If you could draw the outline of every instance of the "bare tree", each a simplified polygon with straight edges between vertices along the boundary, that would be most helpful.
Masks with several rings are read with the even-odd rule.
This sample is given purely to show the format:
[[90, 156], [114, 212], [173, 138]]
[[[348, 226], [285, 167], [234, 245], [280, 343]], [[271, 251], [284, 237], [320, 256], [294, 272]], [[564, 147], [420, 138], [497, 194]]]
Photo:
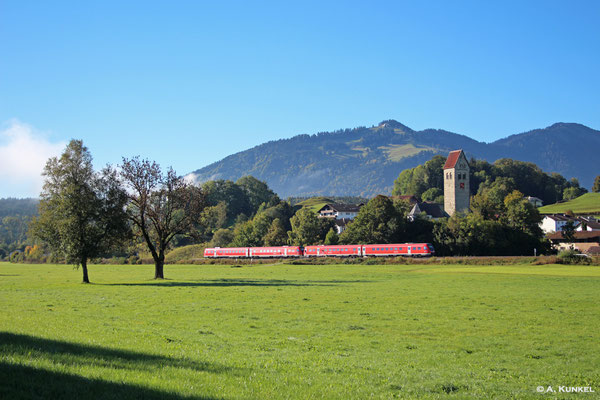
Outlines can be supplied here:
[[121, 177], [128, 190], [129, 198], [128, 215], [134, 226], [135, 230], [144, 240], [155, 262], [155, 279], [164, 279], [164, 264], [166, 252], [175, 235], [194, 234], [205, 205], [204, 197], [200, 188], [189, 184], [170, 167], [164, 174], [156, 162], [135, 158], [129, 159], [124, 158], [121, 168]]

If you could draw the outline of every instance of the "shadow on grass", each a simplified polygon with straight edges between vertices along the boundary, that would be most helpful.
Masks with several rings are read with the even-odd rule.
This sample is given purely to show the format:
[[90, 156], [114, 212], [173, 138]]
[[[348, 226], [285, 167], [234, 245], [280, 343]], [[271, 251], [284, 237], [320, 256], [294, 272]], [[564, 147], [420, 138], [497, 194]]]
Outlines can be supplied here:
[[102, 368], [140, 370], [160, 370], [165, 367], [180, 368], [212, 373], [233, 373], [232, 368], [222, 365], [179, 358], [173, 358], [164, 356], [86, 345], [5, 332], [0, 332], [0, 356], [7, 356], [11, 355], [28, 359], [42, 358], [66, 365], [78, 365], [82, 366], [91, 365]]
[[171, 393], [129, 384], [109, 382], [98, 379], [92, 379], [74, 375], [34, 368], [28, 366], [18, 365], [0, 362], [0, 398], [5, 399], [90, 399], [94, 400], [107, 399], [182, 400], [193, 400], [212, 399], [211, 397], [201, 396], [182, 396]]
[[282, 280], [274, 280], [276, 279], [266, 280], [238, 279], [215, 279], [213, 280], [189, 281], [185, 282], [165, 281], [157, 281], [137, 283], [110, 283], [101, 285], [132, 286], [148, 286], [171, 287], [226, 287], [249, 286], [266, 287], [273, 286], [277, 287], [282, 286], [333, 286], [337, 284], [367, 282], [372, 281], [350, 280], [346, 281], [342, 280], [318, 281], [304, 281]]

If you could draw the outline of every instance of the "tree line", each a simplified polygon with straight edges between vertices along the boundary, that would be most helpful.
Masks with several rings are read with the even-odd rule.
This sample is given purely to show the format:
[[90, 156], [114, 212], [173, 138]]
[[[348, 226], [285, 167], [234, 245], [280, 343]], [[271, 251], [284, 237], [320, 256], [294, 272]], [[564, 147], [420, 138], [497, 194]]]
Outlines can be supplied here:
[[[470, 172], [470, 189], [472, 195], [502, 191], [498, 198], [516, 189], [527, 196], [538, 197], [546, 204], [552, 204], [560, 201], [573, 199], [587, 192], [585, 188], [581, 187], [576, 177], [568, 180], [558, 173], [546, 173], [533, 163], [504, 158], [492, 163], [482, 160], [473, 159], [469, 160]], [[414, 195], [426, 201], [434, 201], [443, 204], [443, 192], [444, 184], [443, 167], [447, 158], [438, 155], [423, 164], [413, 168], [402, 171], [394, 182], [393, 195]], [[600, 185], [600, 180], [596, 178]]]
[[[542, 172], [534, 165], [511, 160], [501, 160], [493, 164], [471, 159], [473, 186], [472, 213], [464, 214], [458, 213], [450, 218], [434, 221], [421, 217], [410, 223], [406, 217], [412, 205], [396, 197], [378, 196], [368, 201], [342, 234], [338, 235], [332, 219], [318, 217], [313, 210], [280, 199], [265, 183], [247, 175], [234, 182], [226, 180], [209, 181], [200, 186], [192, 185], [170, 168], [163, 170], [157, 163], [137, 157], [124, 158], [118, 167], [107, 167], [100, 171], [93, 171], [91, 154], [82, 141], [74, 140], [68, 144], [62, 156], [49, 159], [43, 173], [45, 181], [39, 204], [39, 216], [34, 217], [29, 227], [29, 237], [37, 240], [15, 254], [23, 259], [39, 257], [49, 253], [47, 260], [70, 263], [82, 267], [84, 282], [89, 282], [88, 262], [99, 257], [121, 254], [129, 255], [144, 251], [150, 254], [154, 262], [154, 278], [164, 279], [165, 255], [171, 248], [203, 242], [209, 246], [229, 247], [330, 244], [429, 242], [434, 244], [438, 255], [531, 255], [536, 248], [539, 255], [550, 250], [539, 227], [541, 217], [535, 208], [524, 198], [523, 188], [536, 195], [538, 189], [555, 187], [546, 194], [556, 196], [562, 190], [579, 187], [576, 182]], [[421, 166], [402, 172], [396, 181], [394, 194], [412, 194], [439, 201], [440, 193], [435, 191], [443, 186], [443, 157], [436, 156]]]

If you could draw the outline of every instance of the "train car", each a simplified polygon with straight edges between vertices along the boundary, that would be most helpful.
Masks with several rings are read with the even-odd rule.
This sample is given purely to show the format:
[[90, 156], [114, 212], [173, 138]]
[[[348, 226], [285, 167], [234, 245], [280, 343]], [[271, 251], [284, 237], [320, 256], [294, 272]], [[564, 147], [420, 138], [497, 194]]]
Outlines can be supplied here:
[[342, 257], [361, 256], [363, 245], [335, 245], [333, 246], [320, 245], [316, 246], [308, 246], [304, 247], [304, 257], [325, 257], [329, 256], [336, 257]]
[[407, 243], [403, 244], [372, 244], [363, 246], [363, 256], [401, 256], [424, 257], [432, 256], [434, 253], [434, 249], [432, 245], [428, 243]]
[[300, 257], [302, 254], [302, 248], [298, 246], [280, 246], [278, 247], [253, 247], [249, 248], [249, 257], [256, 258], [260, 258], [275, 257], [279, 258], [286, 257]]
[[342, 257], [373, 256], [377, 257], [396, 256], [426, 257], [434, 255], [434, 249], [432, 245], [428, 243], [405, 243], [403, 244], [381, 244], [359, 245], [343, 245], [327, 246], [323, 245], [302, 247], [298, 246], [251, 247], [225, 248], [206, 248], [204, 252], [204, 257], [209, 258], [271, 258], [308, 257]]
[[206, 248], [204, 252], [204, 257], [209, 258], [236, 258], [249, 257], [249, 252], [250, 248], [245, 247], [231, 248], [223, 248], [218, 247], [214, 248]]

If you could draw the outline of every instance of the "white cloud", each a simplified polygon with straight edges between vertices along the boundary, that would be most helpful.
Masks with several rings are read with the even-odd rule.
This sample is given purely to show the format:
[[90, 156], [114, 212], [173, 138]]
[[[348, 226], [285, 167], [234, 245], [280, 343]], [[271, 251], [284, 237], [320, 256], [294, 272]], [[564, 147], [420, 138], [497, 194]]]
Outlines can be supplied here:
[[38, 197], [43, 186], [43, 178], [41, 174], [46, 163], [49, 158], [60, 154], [66, 145], [65, 141], [54, 143], [50, 141], [47, 135], [18, 120], [11, 120], [0, 132], [0, 197]]

